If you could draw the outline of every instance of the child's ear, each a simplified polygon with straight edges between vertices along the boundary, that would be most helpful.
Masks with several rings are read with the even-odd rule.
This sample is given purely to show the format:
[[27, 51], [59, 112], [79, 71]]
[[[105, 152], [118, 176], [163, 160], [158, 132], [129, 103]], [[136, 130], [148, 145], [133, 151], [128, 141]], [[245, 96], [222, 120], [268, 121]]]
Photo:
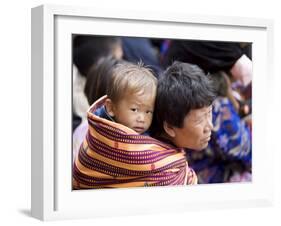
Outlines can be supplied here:
[[114, 117], [115, 116], [114, 111], [114, 105], [112, 101], [110, 100], [112, 99], [107, 98], [105, 101], [105, 107], [108, 114], [112, 117]]
[[174, 127], [170, 125], [170, 124], [165, 121], [164, 120], [163, 127], [165, 131], [169, 136], [174, 138], [175, 136], [175, 134]]

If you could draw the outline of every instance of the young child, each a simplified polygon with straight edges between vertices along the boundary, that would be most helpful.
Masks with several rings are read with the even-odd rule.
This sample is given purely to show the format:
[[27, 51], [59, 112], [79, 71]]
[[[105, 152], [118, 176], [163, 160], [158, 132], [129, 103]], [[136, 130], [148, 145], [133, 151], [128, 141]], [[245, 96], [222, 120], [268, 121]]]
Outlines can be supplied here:
[[92, 76], [91, 75], [90, 71], [93, 66], [97, 64], [99, 60], [103, 57], [108, 57], [110, 56], [116, 59], [121, 59], [123, 55], [121, 39], [117, 37], [104, 36], [80, 35], [74, 35], [72, 44], [73, 50], [73, 115], [76, 116], [73, 122], [73, 131], [79, 123], [87, 120], [87, 116], [86, 112], [90, 106], [87, 101], [84, 91], [85, 85], [88, 79], [88, 75]]
[[[84, 93], [87, 99], [87, 103], [89, 106], [91, 105], [100, 98], [106, 94], [107, 87], [110, 80], [113, 75], [113, 70], [115, 66], [124, 62], [123, 60], [119, 60], [110, 56], [108, 57], [103, 57], [97, 61], [97, 63], [92, 66], [89, 71], [87, 75], [86, 84], [85, 83]], [[76, 128], [73, 133], [73, 156], [76, 156], [83, 141], [88, 130], [88, 124], [87, 120], [83, 120]]]
[[107, 97], [105, 101], [105, 105], [97, 110], [95, 114], [103, 118], [119, 123], [132, 129], [139, 134], [143, 134], [147, 135], [146, 131], [148, 130], [151, 125], [154, 107], [155, 98], [156, 94], [157, 80], [150, 70], [140, 65], [136, 65], [129, 63], [124, 63], [116, 66], [113, 71], [113, 76], [110, 81], [107, 91]]
[[150, 70], [140, 65], [136, 65], [129, 63], [125, 63], [116, 66], [113, 70], [112, 78], [108, 86], [107, 92], [108, 96], [102, 97], [93, 104], [88, 111], [88, 131], [84, 140], [74, 161], [73, 170], [73, 189], [110, 188], [176, 185], [196, 184], [197, 180], [196, 175], [189, 168], [186, 160], [184, 151], [175, 147], [152, 138], [146, 135], [152, 121], [157, 86], [157, 82]]

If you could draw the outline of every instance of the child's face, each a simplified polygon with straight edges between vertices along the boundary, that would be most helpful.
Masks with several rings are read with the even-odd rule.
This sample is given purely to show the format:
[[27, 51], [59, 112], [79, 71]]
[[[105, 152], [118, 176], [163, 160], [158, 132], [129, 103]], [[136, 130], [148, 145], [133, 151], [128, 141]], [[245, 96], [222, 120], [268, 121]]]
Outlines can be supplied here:
[[128, 94], [121, 100], [117, 103], [113, 105], [112, 111], [114, 115], [112, 115], [118, 123], [122, 124], [134, 130], [138, 133], [141, 134], [148, 130], [151, 124], [153, 115], [154, 105], [155, 99], [155, 95], [151, 94], [136, 94], [130, 95]]

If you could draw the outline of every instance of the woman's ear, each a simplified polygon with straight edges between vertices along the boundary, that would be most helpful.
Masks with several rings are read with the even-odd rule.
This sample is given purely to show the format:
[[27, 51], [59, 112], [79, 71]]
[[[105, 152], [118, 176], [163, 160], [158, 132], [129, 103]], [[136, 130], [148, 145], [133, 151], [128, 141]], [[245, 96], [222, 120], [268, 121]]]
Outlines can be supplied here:
[[168, 136], [169, 134], [169, 136], [174, 138], [175, 136], [175, 134], [174, 127], [169, 124], [165, 121], [164, 120], [163, 127], [164, 129], [167, 134]]
[[114, 105], [112, 101], [110, 100], [112, 99], [107, 98], [105, 101], [105, 107], [108, 114], [112, 117], [114, 117], [115, 116], [114, 111]]

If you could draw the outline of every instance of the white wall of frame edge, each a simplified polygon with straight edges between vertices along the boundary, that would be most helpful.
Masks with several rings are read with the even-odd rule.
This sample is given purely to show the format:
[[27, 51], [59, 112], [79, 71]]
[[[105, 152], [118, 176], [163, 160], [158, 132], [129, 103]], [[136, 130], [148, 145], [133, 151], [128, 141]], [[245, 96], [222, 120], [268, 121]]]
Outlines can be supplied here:
[[[196, 16], [166, 15], [149, 15], [145, 13], [133, 14], [129, 13], [107, 12], [82, 8], [77, 8], [54, 6], [48, 6], [40, 9], [42, 14], [37, 18], [34, 26], [41, 27], [40, 23], [44, 25], [41, 31], [33, 33], [35, 39], [39, 37], [39, 44], [33, 43], [34, 54], [39, 53], [38, 58], [33, 58], [34, 61], [39, 60], [38, 64], [33, 65], [33, 79], [38, 71], [41, 76], [41, 80], [35, 81], [31, 88], [37, 95], [32, 101], [34, 115], [39, 114], [38, 118], [33, 118], [32, 147], [32, 188], [33, 204], [32, 214], [41, 219], [50, 219], [103, 216], [108, 215], [122, 215], [125, 209], [128, 214], [149, 212], [145, 202], [138, 206], [126, 199], [134, 207], [126, 210], [126, 205], [116, 211], [116, 206], [109, 212], [107, 206], [103, 206], [97, 214], [93, 214], [93, 208], [86, 205], [84, 210], [71, 209], [67, 208], [71, 202], [68, 198], [80, 200], [90, 196], [96, 204], [99, 196], [108, 196], [108, 202], [118, 196], [137, 197], [146, 197], [148, 193], [158, 201], [154, 205], [150, 203], [151, 211], [156, 208], [160, 211], [173, 211], [173, 209], [161, 209], [162, 201], [161, 197], [168, 195], [169, 202], [178, 206], [177, 210], [183, 211], [191, 209], [218, 208], [245, 206], [252, 206], [268, 204], [272, 202], [272, 181], [268, 177], [266, 185], [257, 187], [256, 193], [253, 195], [253, 184], [211, 185], [188, 188], [188, 193], [207, 198], [210, 192], [222, 194], [226, 194], [227, 190], [233, 194], [240, 189], [246, 191], [241, 200], [235, 196], [222, 196], [220, 201], [209, 200], [209, 204], [201, 200], [182, 200], [178, 202], [174, 202], [175, 193], [185, 195], [187, 188], [160, 188], [156, 191], [149, 191], [142, 189], [135, 189], [117, 190], [113, 192], [103, 191], [73, 192], [68, 188], [59, 185], [60, 177], [65, 175], [67, 179], [65, 184], [69, 184], [69, 164], [64, 165], [62, 160], [70, 158], [67, 152], [67, 144], [54, 144], [54, 129], [60, 129], [61, 138], [70, 132], [59, 128], [60, 120], [56, 119], [55, 113], [59, 113], [59, 105], [68, 97], [70, 86], [64, 90], [60, 86], [61, 82], [57, 81], [51, 75], [55, 72], [59, 74], [68, 74], [71, 69], [67, 66], [69, 62], [61, 61], [56, 69], [53, 57], [56, 51], [59, 59], [69, 58], [59, 54], [64, 50], [69, 51], [62, 43], [67, 43], [67, 37], [71, 32], [88, 32], [79, 23], [75, 26], [68, 27], [69, 17], [79, 17], [84, 24], [93, 17], [100, 17], [99, 22], [104, 17], [110, 17], [112, 22], [137, 19], [147, 27], [154, 23], [153, 20], [160, 21], [170, 21], [171, 27], [176, 21], [185, 22], [179, 24], [184, 27], [190, 20], [196, 28], [196, 20], [199, 27], [205, 26], [210, 27], [233, 27], [244, 30], [256, 30], [262, 37], [254, 42], [262, 46], [256, 53], [256, 61], [260, 62], [261, 68], [254, 65], [254, 71], [267, 72], [269, 61], [259, 56], [267, 56], [272, 57], [272, 47], [269, 43], [272, 37], [272, 24], [270, 20], [266, 20], [243, 18], [214, 17]], [[266, 103], [263, 97], [259, 95], [259, 89], [270, 92], [270, 87], [268, 91], [262, 84], [272, 85], [272, 79], [269, 75], [265, 80], [255, 79], [254, 92], [254, 99], [256, 95], [262, 103]], [[257, 137], [263, 136], [267, 128], [263, 120], [267, 118], [267, 113], [259, 113], [253, 121], [261, 122], [260, 126], [264, 128], [263, 132], [256, 131]], [[61, 17], [60, 30], [54, 31], [55, 17]], [[51, 47], [55, 45], [54, 35], [58, 31], [58, 43], [55, 50]], [[271, 167], [272, 153], [269, 152], [267, 156], [268, 162], [267, 167]], [[256, 147], [268, 147], [267, 140], [262, 144], [256, 142]], [[63, 151], [57, 153], [53, 148], [61, 145]], [[58, 102], [53, 101], [58, 97], [54, 95], [56, 88], [59, 96]], [[255, 103], [253, 108], [260, 109], [259, 102]], [[44, 150], [39, 153], [34, 150], [38, 147]], [[263, 167], [257, 167], [257, 172], [262, 172]], [[57, 211], [54, 210], [55, 202], [58, 202]], [[35, 45], [44, 46], [37, 50]], [[248, 36], [243, 39], [252, 40]], [[56, 168], [59, 172], [56, 177]], [[39, 139], [33, 138], [39, 135]], [[58, 159], [54, 160], [58, 153]], [[67, 123], [68, 119], [62, 123]], [[124, 200], [114, 200], [119, 202]], [[111, 18], [119, 18], [118, 20]], [[67, 105], [66, 109], [70, 109]]]

